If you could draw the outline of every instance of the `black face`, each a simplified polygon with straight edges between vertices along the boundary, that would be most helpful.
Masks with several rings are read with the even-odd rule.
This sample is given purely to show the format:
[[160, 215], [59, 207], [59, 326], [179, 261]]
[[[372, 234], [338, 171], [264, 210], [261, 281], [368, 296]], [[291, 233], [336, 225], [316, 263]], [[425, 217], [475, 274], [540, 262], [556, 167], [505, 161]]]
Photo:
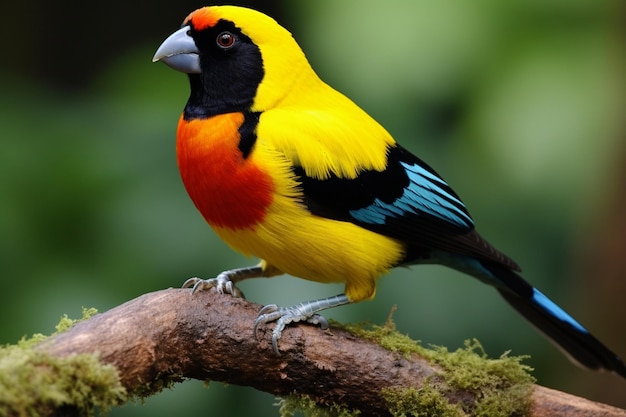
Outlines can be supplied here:
[[196, 30], [190, 25], [190, 33], [199, 51], [201, 74], [190, 74], [191, 94], [184, 113], [185, 120], [197, 118], [207, 118], [217, 114], [240, 111], [244, 112], [249, 110], [252, 106], [257, 89], [264, 75], [262, 56], [258, 47], [231, 22], [221, 20], [213, 27], [209, 27], [202, 30]]

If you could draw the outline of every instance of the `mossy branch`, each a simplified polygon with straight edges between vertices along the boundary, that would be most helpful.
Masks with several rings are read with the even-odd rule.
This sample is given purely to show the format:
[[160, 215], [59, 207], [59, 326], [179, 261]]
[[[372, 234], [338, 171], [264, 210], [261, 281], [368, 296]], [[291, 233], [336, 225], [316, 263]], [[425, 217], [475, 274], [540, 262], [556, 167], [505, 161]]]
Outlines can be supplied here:
[[[626, 411], [534, 385], [521, 359], [505, 355], [496, 359], [487, 359], [478, 342], [468, 342], [465, 348], [452, 353], [442, 348], [427, 350], [394, 331], [392, 325], [361, 330], [333, 326], [327, 331], [308, 325], [289, 326], [279, 343], [282, 354], [278, 357], [271, 349], [269, 329], [261, 328], [258, 339], [253, 338], [252, 327], [260, 306], [247, 301], [209, 291], [191, 295], [189, 290], [169, 289], [143, 295], [104, 313], [95, 315], [30, 347], [23, 347], [24, 353], [19, 360], [8, 361], [0, 356], [0, 375], [23, 375], [10, 381], [0, 378], [0, 393], [10, 384], [18, 392], [29, 392], [31, 404], [23, 404], [18, 396], [0, 395], [0, 415], [89, 415], [93, 406], [104, 408], [126, 401], [133, 397], [149, 395], [186, 378], [220, 381], [253, 387], [286, 398], [280, 411], [285, 415], [292, 415], [294, 408], [310, 408], [312, 404], [327, 406], [327, 415], [389, 416], [394, 415], [439, 415], [456, 416], [477, 415], [586, 416], [626, 416]], [[66, 384], [68, 392], [62, 395], [57, 392], [50, 399], [51, 386], [59, 387], [58, 380], [69, 379], [72, 383]], [[33, 375], [39, 375], [32, 387], [18, 385], [29, 383]], [[72, 392], [77, 386], [81, 392]]]

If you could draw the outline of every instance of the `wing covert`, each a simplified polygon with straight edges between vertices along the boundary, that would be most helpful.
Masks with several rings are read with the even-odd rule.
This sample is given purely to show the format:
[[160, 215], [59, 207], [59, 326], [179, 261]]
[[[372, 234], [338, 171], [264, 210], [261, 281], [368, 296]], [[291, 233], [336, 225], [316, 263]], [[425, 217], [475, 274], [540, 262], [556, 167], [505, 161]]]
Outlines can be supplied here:
[[294, 168], [301, 182], [307, 206], [314, 214], [338, 220], [349, 221], [388, 236], [408, 241], [419, 240], [422, 244], [424, 238], [431, 233], [442, 233], [461, 234], [472, 230], [474, 226], [473, 222], [463, 203], [450, 187], [426, 164], [400, 146], [389, 147], [387, 168], [382, 171], [363, 171], [354, 179], [340, 178], [334, 175], [324, 181], [305, 176], [302, 168]]
[[442, 179], [418, 163], [399, 162], [409, 179], [402, 194], [392, 202], [388, 203], [376, 198], [372, 204], [357, 210], [351, 210], [350, 215], [360, 222], [375, 224], [385, 224], [388, 218], [395, 218], [413, 215], [423, 216], [427, 214], [455, 225], [462, 229], [470, 230], [473, 226], [473, 222], [463, 203]]

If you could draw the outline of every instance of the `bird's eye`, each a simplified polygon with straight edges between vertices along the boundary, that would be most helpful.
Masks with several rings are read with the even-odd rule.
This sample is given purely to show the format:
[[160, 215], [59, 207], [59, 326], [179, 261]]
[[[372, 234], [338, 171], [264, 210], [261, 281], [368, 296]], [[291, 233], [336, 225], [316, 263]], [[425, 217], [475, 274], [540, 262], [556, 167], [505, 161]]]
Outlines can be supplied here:
[[224, 49], [228, 49], [234, 45], [235, 41], [235, 37], [232, 33], [228, 32], [222, 32], [217, 36], [216, 41], [217, 45], [221, 48]]

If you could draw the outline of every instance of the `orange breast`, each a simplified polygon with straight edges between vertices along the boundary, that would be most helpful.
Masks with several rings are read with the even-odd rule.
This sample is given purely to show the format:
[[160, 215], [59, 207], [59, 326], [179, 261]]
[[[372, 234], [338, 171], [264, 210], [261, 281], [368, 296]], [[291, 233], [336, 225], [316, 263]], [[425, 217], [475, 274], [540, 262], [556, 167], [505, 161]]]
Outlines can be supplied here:
[[200, 120], [185, 121], [181, 116], [177, 133], [177, 154], [179, 170], [186, 189], [192, 200], [207, 222], [213, 226], [235, 229], [252, 228], [265, 217], [267, 209], [272, 202], [273, 184], [270, 176], [264, 172], [248, 158], [244, 159], [238, 147], [240, 140], [239, 128], [245, 119], [243, 113], [231, 113]]

